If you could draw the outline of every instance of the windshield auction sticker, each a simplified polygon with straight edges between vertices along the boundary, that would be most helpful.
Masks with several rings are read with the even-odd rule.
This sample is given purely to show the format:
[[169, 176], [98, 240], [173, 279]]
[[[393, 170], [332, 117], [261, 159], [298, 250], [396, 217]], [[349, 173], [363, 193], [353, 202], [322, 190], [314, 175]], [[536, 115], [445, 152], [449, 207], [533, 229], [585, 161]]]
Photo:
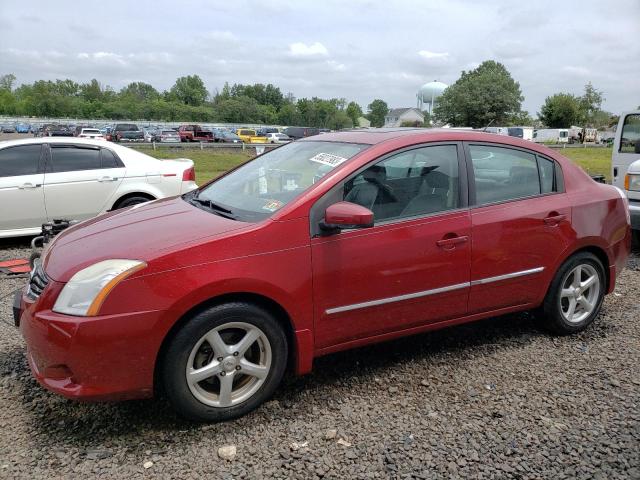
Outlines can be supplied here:
[[263, 205], [262, 209], [267, 210], [271, 212], [274, 212], [279, 209], [284, 205], [283, 202], [276, 200], [270, 200], [264, 205]]
[[329, 166], [333, 168], [339, 165], [347, 160], [347, 158], [342, 157], [335, 155], [327, 153], [320, 153], [309, 159], [310, 161], [318, 163]]

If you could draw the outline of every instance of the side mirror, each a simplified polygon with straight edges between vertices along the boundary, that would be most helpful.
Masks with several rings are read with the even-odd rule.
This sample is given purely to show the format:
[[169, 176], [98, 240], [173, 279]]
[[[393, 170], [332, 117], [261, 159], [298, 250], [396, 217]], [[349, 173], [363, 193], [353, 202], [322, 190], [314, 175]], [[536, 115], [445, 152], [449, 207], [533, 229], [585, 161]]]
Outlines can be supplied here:
[[365, 228], [374, 226], [374, 215], [372, 211], [360, 205], [344, 201], [333, 204], [326, 209], [324, 221], [320, 223], [321, 230], [327, 235], [338, 233], [342, 229]]

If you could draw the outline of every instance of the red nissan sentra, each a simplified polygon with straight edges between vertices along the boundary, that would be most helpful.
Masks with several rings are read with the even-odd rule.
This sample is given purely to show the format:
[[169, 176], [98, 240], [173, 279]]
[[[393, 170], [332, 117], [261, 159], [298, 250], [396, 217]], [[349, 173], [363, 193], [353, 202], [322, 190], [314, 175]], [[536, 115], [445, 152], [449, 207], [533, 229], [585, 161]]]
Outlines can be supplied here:
[[515, 311], [536, 310], [541, 322], [558, 335], [581, 331], [597, 318], [605, 294], [612, 292], [630, 250], [629, 212], [624, 195], [614, 187], [597, 183], [570, 161], [548, 148], [510, 137], [456, 130], [379, 129], [327, 134], [297, 141], [261, 155], [192, 193], [112, 212], [66, 230], [45, 251], [20, 299], [16, 317], [27, 345], [29, 363], [36, 379], [46, 388], [73, 399], [110, 400], [150, 397], [160, 387], [178, 412], [189, 418], [206, 421], [231, 419], [257, 407], [274, 392], [288, 366], [299, 375], [310, 371], [314, 358], [332, 352]]

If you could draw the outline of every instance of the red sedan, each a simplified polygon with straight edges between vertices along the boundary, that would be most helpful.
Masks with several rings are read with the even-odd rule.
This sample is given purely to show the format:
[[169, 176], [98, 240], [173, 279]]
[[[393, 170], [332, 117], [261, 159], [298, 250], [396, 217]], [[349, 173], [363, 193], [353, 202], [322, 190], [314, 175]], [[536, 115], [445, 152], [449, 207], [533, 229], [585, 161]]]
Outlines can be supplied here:
[[27, 345], [29, 363], [36, 379], [46, 388], [73, 399], [106, 400], [148, 397], [160, 387], [183, 416], [205, 421], [230, 419], [256, 408], [274, 392], [288, 366], [299, 375], [310, 371], [315, 357], [358, 346], [521, 310], [535, 310], [541, 322], [557, 335], [581, 331], [597, 318], [605, 294], [612, 292], [630, 250], [629, 212], [624, 195], [614, 187], [597, 183], [567, 159], [546, 147], [509, 137], [467, 131], [398, 129], [342, 132], [297, 141], [261, 155], [194, 192], [113, 212], [67, 229], [45, 250], [20, 298], [16, 318]]

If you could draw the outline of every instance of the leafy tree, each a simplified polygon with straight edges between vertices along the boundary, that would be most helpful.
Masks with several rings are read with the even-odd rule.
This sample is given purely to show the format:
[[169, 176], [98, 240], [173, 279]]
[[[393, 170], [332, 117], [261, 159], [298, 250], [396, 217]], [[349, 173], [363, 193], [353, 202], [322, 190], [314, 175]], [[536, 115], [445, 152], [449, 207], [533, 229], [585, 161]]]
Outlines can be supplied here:
[[528, 111], [519, 111], [511, 117], [507, 123], [507, 125], [516, 126], [533, 126], [535, 120], [530, 116]]
[[80, 93], [81, 97], [90, 102], [95, 102], [101, 100], [103, 95], [102, 89], [99, 83], [96, 79], [92, 79], [89, 83], [81, 84], [80, 87]]
[[208, 92], [201, 78], [197, 75], [178, 78], [169, 93], [177, 100], [187, 105], [200, 106], [204, 104], [208, 96]]
[[387, 103], [380, 99], [374, 99], [368, 106], [368, 113], [367, 117], [370, 121], [372, 127], [381, 127], [384, 125], [385, 117], [389, 111]]
[[602, 91], [598, 91], [590, 81], [585, 87], [584, 94], [579, 98], [581, 112], [585, 122], [591, 124], [593, 124], [597, 114], [601, 111], [601, 106], [604, 99]]
[[357, 103], [352, 101], [347, 105], [346, 110], [346, 115], [350, 118], [352, 122], [352, 126], [357, 126], [359, 117], [364, 116], [361, 107]]
[[501, 63], [490, 60], [484, 62], [475, 69], [468, 72], [463, 71], [460, 78], [452, 85], [447, 88], [439, 98], [434, 109], [434, 115], [435, 119], [453, 126], [467, 126], [478, 128], [485, 126], [492, 122], [498, 125], [507, 123], [510, 118], [519, 112], [523, 98], [519, 84], [511, 76], [507, 69]]
[[152, 85], [142, 82], [132, 82], [120, 91], [120, 96], [129, 100], [142, 102], [156, 99], [160, 97], [159, 93]]
[[8, 90], [10, 93], [13, 89], [13, 86], [17, 77], [13, 74], [6, 74], [1, 76], [0, 77], [0, 90]]
[[579, 124], [582, 119], [582, 115], [580, 98], [567, 93], [558, 93], [546, 98], [539, 114], [538, 115], [543, 124], [550, 128], [566, 128], [572, 125]]

